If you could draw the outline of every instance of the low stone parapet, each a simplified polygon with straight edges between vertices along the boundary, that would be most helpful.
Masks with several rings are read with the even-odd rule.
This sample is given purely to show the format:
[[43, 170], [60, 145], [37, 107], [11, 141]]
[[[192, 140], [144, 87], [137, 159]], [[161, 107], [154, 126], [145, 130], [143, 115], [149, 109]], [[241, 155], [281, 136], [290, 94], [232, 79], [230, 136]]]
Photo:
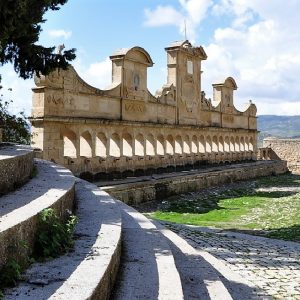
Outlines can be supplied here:
[[259, 177], [282, 174], [288, 171], [286, 161], [275, 161], [267, 160], [261, 161], [237, 164], [224, 166], [212, 167], [200, 170], [195, 170], [190, 172], [155, 175], [134, 180], [130, 179], [110, 182], [100, 182], [97, 184], [114, 197], [128, 204], [133, 205], [141, 203], [160, 199], [174, 195], [184, 193], [196, 191], [209, 187], [238, 181], [254, 179]]
[[74, 187], [75, 179], [71, 172], [63, 167], [44, 161], [36, 161], [36, 165], [37, 175], [32, 179], [16, 191], [6, 194], [0, 198], [1, 207], [0, 212], [0, 270], [11, 257], [17, 261], [21, 260], [32, 253], [35, 241], [37, 229], [38, 215], [43, 209], [51, 208], [55, 208], [61, 217], [65, 215], [67, 210], [73, 210], [74, 192]]
[[[31, 177], [33, 170], [33, 162], [34, 154], [31, 148], [27, 146], [0, 143], [0, 196], [6, 193], [15, 189], [25, 183]], [[1, 198], [0, 203], [1, 205]]]

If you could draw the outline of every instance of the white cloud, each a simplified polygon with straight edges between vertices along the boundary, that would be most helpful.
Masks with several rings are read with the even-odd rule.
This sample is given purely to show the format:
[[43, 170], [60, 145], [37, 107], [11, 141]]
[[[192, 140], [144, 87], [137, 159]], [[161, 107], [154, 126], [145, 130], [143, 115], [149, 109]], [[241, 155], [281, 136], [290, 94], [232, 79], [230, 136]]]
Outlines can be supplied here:
[[91, 64], [87, 67], [83, 67], [80, 62], [80, 60], [77, 60], [74, 64], [75, 68], [78, 72], [79, 76], [81, 77], [89, 84], [100, 89], [104, 89], [111, 85], [112, 81], [112, 63], [108, 56], [105, 60], [98, 62], [93, 63]]
[[148, 9], [145, 9], [145, 13], [146, 19], [144, 23], [147, 26], [152, 27], [156, 27], [168, 25], [173, 25], [180, 26], [183, 20], [183, 17], [181, 13], [180, 13], [171, 6], [159, 6], [154, 10], [152, 11]]
[[236, 80], [239, 87], [237, 94], [237, 106], [246, 100], [253, 99], [257, 105], [259, 114], [300, 114], [300, 80], [298, 79], [300, 71], [300, 33], [298, 29], [300, 25], [300, 20], [298, 16], [299, 1], [290, 0], [288, 4], [280, 0], [254, 0], [250, 1], [242, 0], [222, 0], [213, 6], [212, 11], [215, 15], [221, 17], [225, 15], [231, 19], [231, 25], [225, 28], [216, 28], [212, 42], [205, 47], [209, 59], [203, 63], [204, 75], [204, 88], [208, 90], [208, 94], [212, 92], [211, 85], [215, 78], [233, 76]]
[[197, 34], [197, 28], [206, 16], [208, 8], [212, 5], [212, 0], [179, 0], [180, 7], [178, 10], [171, 6], [164, 6], [158, 5], [154, 10], [145, 9], [145, 18], [144, 25], [151, 27], [157, 27], [161, 26], [172, 25], [178, 27], [179, 33], [185, 36], [185, 24], [186, 26], [187, 37], [192, 41], [196, 40]]
[[48, 33], [51, 38], [64, 38], [66, 40], [70, 38], [72, 34], [72, 31], [68, 31], [61, 29], [57, 29], [59, 30], [49, 30]]

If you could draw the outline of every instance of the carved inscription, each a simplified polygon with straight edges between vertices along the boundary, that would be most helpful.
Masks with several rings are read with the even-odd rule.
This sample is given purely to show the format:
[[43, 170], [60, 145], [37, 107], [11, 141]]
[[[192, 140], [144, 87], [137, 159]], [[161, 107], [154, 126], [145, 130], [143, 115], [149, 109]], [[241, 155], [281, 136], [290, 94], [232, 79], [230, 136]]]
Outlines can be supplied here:
[[225, 115], [224, 114], [223, 119], [225, 122], [233, 123], [234, 121], [234, 116], [230, 115]]
[[145, 106], [141, 104], [135, 103], [125, 103], [125, 110], [129, 112], [145, 112]]

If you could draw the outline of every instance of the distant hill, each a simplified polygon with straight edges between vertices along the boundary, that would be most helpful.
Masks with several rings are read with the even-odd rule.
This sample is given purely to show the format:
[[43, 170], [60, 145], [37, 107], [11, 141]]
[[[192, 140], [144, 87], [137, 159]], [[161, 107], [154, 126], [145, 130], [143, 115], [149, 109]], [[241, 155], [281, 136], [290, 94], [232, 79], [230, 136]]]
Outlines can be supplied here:
[[300, 138], [300, 115], [292, 116], [265, 115], [259, 115], [258, 118], [258, 130], [260, 131], [259, 138], [260, 143], [264, 138], [269, 136], [293, 138]]

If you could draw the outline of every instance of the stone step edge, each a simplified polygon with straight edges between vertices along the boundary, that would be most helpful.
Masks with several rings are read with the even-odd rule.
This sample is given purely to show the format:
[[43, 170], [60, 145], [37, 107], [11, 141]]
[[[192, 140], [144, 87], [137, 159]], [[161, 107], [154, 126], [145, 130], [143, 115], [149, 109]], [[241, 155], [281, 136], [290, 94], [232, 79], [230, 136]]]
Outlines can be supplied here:
[[[40, 160], [36, 160], [36, 165], [38, 173], [34, 180], [30, 181], [17, 190], [3, 196], [2, 202], [8, 202], [13, 203], [24, 196], [26, 189], [34, 183], [38, 183], [48, 173], [52, 175], [50, 181], [41, 183], [50, 186], [46, 189], [46, 193], [42, 194], [37, 198], [30, 199], [30, 202], [23, 206], [19, 207], [0, 217], [0, 270], [10, 257], [13, 249], [14, 259], [21, 262], [25, 258], [31, 255], [33, 248], [37, 228], [38, 214], [43, 210], [49, 208], [55, 208], [60, 216], [64, 216], [67, 210], [73, 211], [74, 203], [74, 194], [75, 178], [70, 171], [63, 167], [59, 167], [53, 163]], [[57, 190], [53, 184], [57, 179]], [[64, 184], [64, 189], [61, 188]]]
[[[42, 263], [33, 264], [27, 271], [24, 277], [24, 281], [17, 287], [11, 290], [7, 290], [4, 299], [64, 299], [68, 300], [97, 299], [109, 299], [110, 293], [117, 275], [121, 256], [121, 215], [117, 204], [108, 194], [102, 191], [96, 186], [83, 180], [77, 179], [75, 189], [75, 195], [78, 207], [78, 215], [79, 221], [75, 229], [75, 236], [77, 236], [73, 251], [53, 260]], [[40, 285], [42, 281], [49, 279], [49, 284]]]
[[[155, 220], [154, 222], [164, 235], [169, 239], [175, 242], [176, 240], [176, 246], [180, 248], [181, 246], [186, 251], [190, 251], [202, 257], [206, 261], [225, 278], [229, 281], [235, 282], [243, 285], [248, 286], [254, 289], [257, 287], [251, 282], [237, 273], [231, 270], [229, 266], [224, 262], [214, 256], [206, 251], [196, 249], [192, 246], [184, 239], [177, 234], [163, 226], [163, 224], [173, 224], [172, 222], [164, 221], [161, 223]], [[175, 224], [180, 227], [184, 228], [197, 229], [193, 226], [183, 224]], [[223, 300], [222, 296], [221, 298], [211, 298], [214, 299], [218, 299]], [[225, 289], [227, 288], [223, 285]]]
[[[156, 221], [154, 223], [160, 231], [165, 237], [167, 239], [172, 243], [186, 256], [201, 257], [211, 264], [213, 263], [214, 266], [216, 266], [215, 260], [211, 260], [211, 254], [209, 257], [207, 253], [198, 251], [194, 248], [182, 238], [178, 235], [172, 231], [164, 227], [163, 225]], [[213, 281], [211, 279], [206, 281], [204, 279], [204, 283], [208, 293], [211, 300], [232, 300], [232, 297], [226, 288], [217, 274]], [[176, 257], [175, 260], [176, 262]]]
[[[164, 249], [165, 255], [160, 255], [155, 253], [156, 264], [158, 272], [159, 280], [158, 295], [158, 299], [165, 299], [180, 300], [184, 298], [183, 293], [182, 286], [180, 278], [171, 249], [166, 242], [167, 249]], [[145, 230], [147, 231], [152, 230], [159, 233], [159, 231], [156, 226], [152, 221], [142, 214], [133, 208], [124, 203], [119, 200], [115, 200], [118, 202], [120, 209], [130, 216], [138, 226], [140, 230]], [[123, 220], [122, 222], [122, 227], [126, 226]], [[162, 234], [160, 238], [164, 238]]]
[[[9, 144], [2, 147], [0, 142], [0, 196], [6, 194], [11, 191], [15, 190], [16, 188], [21, 186], [29, 180], [32, 174], [33, 170], [33, 166], [34, 152], [29, 146]], [[0, 203], [1, 205], [1, 198]]]

